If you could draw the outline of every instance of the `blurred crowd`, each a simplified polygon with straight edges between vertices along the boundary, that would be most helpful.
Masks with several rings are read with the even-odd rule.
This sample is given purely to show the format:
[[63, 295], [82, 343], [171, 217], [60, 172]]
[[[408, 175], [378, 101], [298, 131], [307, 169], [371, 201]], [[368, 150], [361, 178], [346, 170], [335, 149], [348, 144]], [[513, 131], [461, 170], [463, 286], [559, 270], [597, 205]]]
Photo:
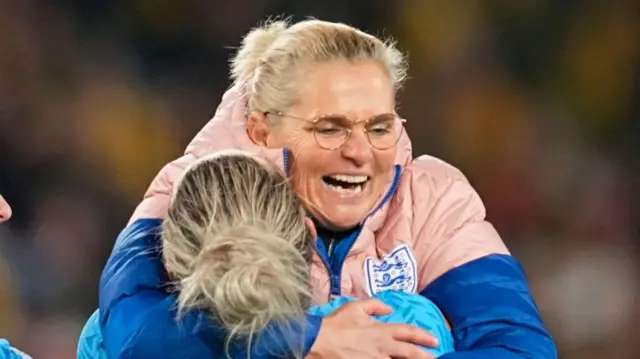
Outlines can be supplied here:
[[640, 2], [633, 0], [494, 1], [368, 0], [337, 1], [263, 0], [206, 1], [128, 0], [0, 0], [0, 191], [14, 208], [14, 218], [0, 229], [0, 335], [37, 358], [74, 359], [78, 335], [87, 317], [97, 306], [98, 278], [116, 237], [157, 171], [168, 161], [179, 155], [189, 140], [211, 116], [229, 83], [227, 62], [244, 33], [268, 15], [293, 15], [296, 21], [309, 16], [348, 23], [378, 35], [394, 35], [409, 56], [412, 76], [399, 98], [399, 112], [406, 119], [415, 154], [435, 154], [462, 169], [485, 201], [489, 218], [526, 269], [545, 321], [558, 341], [562, 358], [637, 358], [640, 347], [633, 330], [640, 324], [639, 278], [640, 132]]

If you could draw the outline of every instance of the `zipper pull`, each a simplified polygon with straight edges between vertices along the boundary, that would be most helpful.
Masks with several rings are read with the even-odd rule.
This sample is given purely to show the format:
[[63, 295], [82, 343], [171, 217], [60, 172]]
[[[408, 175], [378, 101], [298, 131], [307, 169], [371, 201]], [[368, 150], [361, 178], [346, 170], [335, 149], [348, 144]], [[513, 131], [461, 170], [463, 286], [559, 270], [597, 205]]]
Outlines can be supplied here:
[[330, 257], [332, 256], [335, 245], [335, 239], [331, 239], [327, 252], [328, 252], [328, 256]]

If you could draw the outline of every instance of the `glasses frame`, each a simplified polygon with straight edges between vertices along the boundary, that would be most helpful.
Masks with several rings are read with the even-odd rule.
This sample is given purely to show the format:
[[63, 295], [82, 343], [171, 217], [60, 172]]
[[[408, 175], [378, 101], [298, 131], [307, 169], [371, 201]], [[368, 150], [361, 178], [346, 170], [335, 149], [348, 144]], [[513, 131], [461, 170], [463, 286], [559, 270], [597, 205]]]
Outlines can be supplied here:
[[346, 118], [346, 116], [337, 114], [324, 114], [317, 117], [312, 120], [291, 115], [278, 111], [267, 111], [262, 113], [266, 116], [272, 115], [276, 116], [290, 118], [306, 122], [314, 126], [313, 135], [314, 139], [320, 148], [333, 151], [342, 148], [351, 136], [353, 132], [354, 127], [362, 123], [367, 123], [380, 116], [387, 115], [391, 115], [400, 122], [400, 132], [395, 142], [388, 147], [380, 148], [373, 144], [368, 134], [366, 124], [363, 128], [365, 136], [372, 147], [379, 150], [386, 150], [395, 146], [399, 141], [404, 131], [404, 124], [408, 121], [405, 119], [400, 117], [394, 113], [377, 114], [367, 119], [363, 119], [354, 121], [350, 121], [352, 127], [346, 130], [346, 134], [341, 144], [334, 148], [323, 146], [317, 138], [317, 131], [314, 130], [317, 123], [327, 118], [338, 116]]

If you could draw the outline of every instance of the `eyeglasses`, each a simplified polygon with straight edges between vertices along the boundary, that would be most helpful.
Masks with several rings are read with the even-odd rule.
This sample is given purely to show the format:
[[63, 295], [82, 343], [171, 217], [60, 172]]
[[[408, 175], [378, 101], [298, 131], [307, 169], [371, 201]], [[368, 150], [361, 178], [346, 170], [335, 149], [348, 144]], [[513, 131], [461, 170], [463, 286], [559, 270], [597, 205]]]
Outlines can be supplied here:
[[403, 125], [406, 121], [395, 114], [389, 113], [376, 115], [368, 119], [353, 121], [349, 120], [346, 116], [337, 114], [322, 115], [313, 120], [301, 118], [285, 114], [281, 112], [264, 112], [265, 116], [273, 115], [277, 116], [290, 118], [306, 122], [312, 125], [312, 131], [316, 142], [321, 148], [329, 150], [335, 150], [341, 148], [350, 137], [353, 131], [354, 127], [362, 123], [364, 124], [364, 131], [371, 146], [379, 150], [384, 150], [389, 149], [396, 145], [400, 138], [404, 129]]

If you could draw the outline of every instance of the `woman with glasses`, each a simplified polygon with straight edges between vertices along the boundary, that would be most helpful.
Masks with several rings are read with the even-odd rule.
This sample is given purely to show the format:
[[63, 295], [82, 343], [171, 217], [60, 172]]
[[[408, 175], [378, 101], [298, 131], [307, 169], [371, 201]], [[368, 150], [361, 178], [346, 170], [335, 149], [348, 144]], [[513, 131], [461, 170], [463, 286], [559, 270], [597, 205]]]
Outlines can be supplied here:
[[[460, 171], [438, 159], [426, 155], [412, 159], [411, 144], [395, 105], [396, 91], [402, 87], [407, 68], [405, 57], [394, 45], [343, 24], [309, 20], [293, 24], [273, 22], [249, 32], [232, 62], [233, 87], [225, 94], [215, 116], [194, 139], [183, 156], [162, 169], [118, 239], [100, 281], [100, 325], [109, 358], [217, 358], [227, 333], [215, 319], [196, 315], [176, 319], [177, 295], [167, 290], [170, 278], [156, 250], [159, 243], [158, 225], [166, 216], [175, 180], [197, 159], [220, 150], [235, 149], [245, 150], [282, 168], [316, 226], [317, 234], [311, 269], [314, 302], [323, 304], [340, 295], [363, 299], [389, 290], [420, 294], [438, 305], [451, 324], [457, 352], [445, 354], [442, 358], [556, 358], [556, 346], [543, 324], [523, 272], [485, 216], [483, 203]], [[430, 335], [416, 326], [384, 324], [372, 326], [369, 317], [389, 309], [380, 303], [359, 300], [324, 318], [309, 312], [295, 334], [303, 345], [302, 356], [314, 359], [429, 358], [428, 352], [416, 349], [417, 345], [433, 345]], [[255, 356], [266, 358], [288, 356], [283, 346], [291, 332], [275, 331], [260, 340]]]

